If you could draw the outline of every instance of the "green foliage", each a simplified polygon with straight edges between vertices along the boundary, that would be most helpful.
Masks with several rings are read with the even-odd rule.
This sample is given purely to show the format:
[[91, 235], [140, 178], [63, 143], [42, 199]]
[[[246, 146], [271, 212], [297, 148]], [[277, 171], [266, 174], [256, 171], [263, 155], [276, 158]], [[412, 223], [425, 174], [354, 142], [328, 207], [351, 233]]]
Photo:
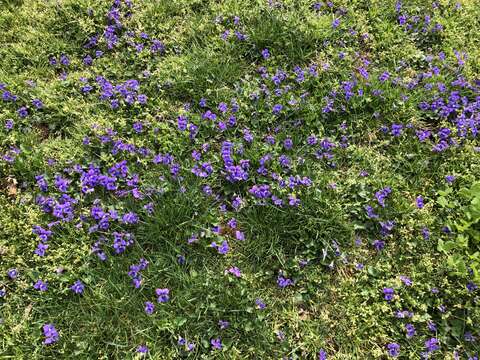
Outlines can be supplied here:
[[[463, 100], [473, 101], [479, 94], [473, 85], [480, 75], [479, 1], [464, 1], [458, 10], [453, 2], [402, 1], [413, 28], [400, 27], [394, 0], [339, 0], [318, 10], [307, 0], [262, 1], [208, 0], [133, 1], [132, 16], [122, 18], [119, 45], [110, 50], [102, 35], [97, 46], [105, 53], [86, 67], [83, 57], [95, 51], [84, 47], [89, 37], [104, 33], [112, 0], [6, 0], [0, 6], [0, 82], [19, 97], [16, 102], [0, 100], [0, 288], [6, 295], [0, 299], [0, 359], [140, 359], [135, 348], [146, 343], [151, 359], [317, 359], [320, 348], [326, 350], [329, 359], [386, 359], [386, 343], [401, 344], [401, 359], [417, 359], [425, 349], [425, 340], [439, 338], [442, 349], [431, 354], [432, 359], [454, 359], [454, 350], [466, 359], [478, 353], [480, 310], [476, 286], [480, 286], [480, 164], [478, 136], [461, 137], [449, 118], [419, 109], [419, 103], [450, 95], [436, 90], [440, 82], [451, 88], [459, 76], [470, 84], [456, 88]], [[56, 227], [46, 257], [33, 255], [39, 239], [32, 232], [33, 226], [51, 224], [53, 217], [41, 210], [35, 176], [44, 175], [50, 186], [48, 196], [62, 196], [53, 184], [56, 174], [81, 183], [75, 166], [107, 169], [126, 159], [130, 173], [139, 175], [138, 189], [142, 198], [97, 187], [91, 194], [68, 189], [80, 217]], [[271, 180], [272, 190], [286, 201], [285, 206], [264, 205], [249, 193], [251, 186], [271, 181], [256, 175], [243, 182], [231, 183], [225, 179], [221, 149], [222, 141], [235, 139], [235, 161], [249, 158], [250, 174], [255, 174], [265, 154], [272, 154], [268, 167], [285, 181], [284, 186]], [[122, 103], [116, 111], [102, 96], [96, 77], [101, 75], [116, 85], [137, 78], [141, 91], [149, 97], [146, 105]], [[138, 213], [140, 220], [136, 227], [112, 221], [110, 230], [90, 231], [91, 205], [96, 202], [109, 211]], [[105, 245], [106, 261], [99, 261], [92, 247], [100, 236], [127, 229], [134, 234], [135, 243], [120, 255]], [[236, 126], [220, 132], [217, 124], [203, 119], [202, 97], [214, 112], [220, 102], [239, 104]], [[215, 169], [208, 179], [192, 175], [194, 149], [202, 152], [202, 161], [210, 161]], [[171, 153], [183, 165], [179, 177], [172, 176], [169, 167], [152, 163], [152, 155]], [[153, 57], [146, 40], [143, 52], [135, 49], [141, 31], [163, 42], [166, 51]], [[202, 127], [195, 142], [177, 128], [177, 117], [183, 114]], [[155, 288], [171, 288], [171, 301], [157, 305], [152, 316], [144, 312], [145, 301], [155, 301]], [[130, 151], [114, 151], [113, 142], [103, 142], [106, 135], [122, 143], [152, 150], [149, 158]], [[142, 257], [150, 263], [137, 290], [128, 272]], [[43, 345], [42, 325], [55, 323], [61, 339], [50, 346]], [[450, 147], [442, 152], [431, 151], [441, 128], [451, 129]], [[290, 189], [288, 176], [299, 173], [311, 179], [312, 185]], [[326, 154], [305, 141], [310, 135], [335, 144]], [[364, 94], [347, 100], [343, 95], [345, 83], [354, 80]], [[49, 66], [49, 58], [69, 55], [71, 66]], [[426, 14], [432, 15], [430, 29], [439, 22], [443, 32], [422, 32]], [[242, 242], [226, 224], [234, 217], [246, 238]], [[211, 245], [228, 239], [232, 251], [223, 256]], [[374, 194], [387, 186], [393, 190], [380, 207]], [[69, 287], [80, 278], [86, 286], [84, 295], [74, 294]], [[270, 77], [281, 70], [287, 74], [278, 90]], [[468, 52], [464, 67], [459, 67], [453, 50]], [[32, 287], [39, 278], [48, 282], [48, 291], [40, 293]], [[197, 344], [192, 352], [178, 344], [179, 336]], [[293, 165], [286, 169], [277, 162], [281, 153], [289, 156]], [[314, 68], [319, 75], [299, 80], [298, 67], [306, 72]], [[413, 323], [418, 334], [407, 340], [404, 325]], [[223, 350], [212, 351], [210, 339], [222, 337]], [[248, 203], [232, 211], [232, 198], [239, 195]], [[431, 130], [428, 141], [418, 141], [416, 129]], [[278, 286], [279, 275], [295, 282], [283, 289]], [[395, 289], [391, 303], [384, 300], [383, 288]], [[403, 124], [402, 136], [393, 136], [391, 124]], [[255, 138], [250, 144], [242, 139], [246, 127]], [[369, 80], [357, 73], [368, 61]], [[287, 206], [289, 194], [302, 201], [296, 206]], [[379, 218], [368, 217], [364, 207], [371, 205]], [[324, 111], [329, 99], [335, 98], [335, 111]], [[14, 281], [5, 274], [14, 267], [20, 273]], [[17, 112], [24, 103], [30, 114], [24, 119]], [[42, 99], [42, 109], [33, 110], [32, 99]], [[284, 106], [279, 117], [271, 112], [276, 103]], [[239, 279], [228, 272], [233, 266], [242, 270]], [[294, 147], [287, 151], [282, 142], [291, 137]], [[2, 159], [18, 148], [13, 162]], [[416, 207], [417, 196], [422, 195], [426, 206]], [[143, 206], [148, 202], [155, 204], [152, 215]], [[90, 93], [81, 91], [86, 82], [94, 86]], [[231, 322], [227, 329], [219, 328], [219, 320]], [[204, 185], [211, 185], [212, 196], [205, 196]], [[394, 222], [390, 231], [382, 232], [387, 221]], [[275, 137], [275, 144], [265, 142], [267, 134]], [[456, 175], [456, 180], [447, 184], [446, 175]], [[407, 286], [400, 278], [405, 275], [413, 282]], [[15, 123], [11, 131], [5, 126], [10, 118]], [[262, 49], [268, 49], [271, 57], [263, 59]], [[342, 19], [336, 29], [331, 25], [335, 18]], [[446, 61], [439, 61], [438, 52], [446, 53]], [[391, 80], [378, 79], [387, 70]], [[255, 301], [259, 299], [267, 305], [261, 310]], [[201, 151], [203, 143], [210, 143], [209, 151]], [[478, 341], [464, 340], [470, 332]], [[199, 238], [189, 245], [188, 241], [194, 233]], [[132, 129], [140, 121], [143, 132]], [[435, 66], [440, 74], [429, 76]], [[236, 29], [246, 36], [238, 40]], [[428, 330], [433, 321], [437, 331]]]
[[445, 191], [439, 191], [439, 196], [437, 201], [440, 206], [456, 212], [455, 220], [451, 225], [454, 230], [458, 233], [455, 238], [447, 241], [439, 240], [438, 250], [449, 254], [448, 260], [448, 265], [456, 275], [468, 277], [469, 270], [473, 272], [473, 277], [475, 281], [480, 280], [480, 182], [476, 182], [468, 188], [461, 188], [456, 194], [455, 198], [449, 201], [448, 199], [453, 197], [451, 188], [447, 188]]

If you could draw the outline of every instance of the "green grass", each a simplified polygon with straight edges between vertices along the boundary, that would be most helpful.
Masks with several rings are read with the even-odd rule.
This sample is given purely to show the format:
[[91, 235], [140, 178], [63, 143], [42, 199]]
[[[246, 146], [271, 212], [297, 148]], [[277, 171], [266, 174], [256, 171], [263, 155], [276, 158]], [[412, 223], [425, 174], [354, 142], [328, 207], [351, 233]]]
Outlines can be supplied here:
[[[135, 1], [130, 18], [122, 9], [119, 45], [110, 50], [101, 36], [98, 48], [105, 52], [89, 66], [83, 64], [84, 56], [95, 52], [84, 47], [90, 36], [104, 33], [111, 1], [4, 1], [0, 8], [0, 83], [19, 98], [15, 103], [0, 100], [0, 359], [132, 359], [142, 356], [135, 352], [144, 343], [152, 359], [317, 359], [321, 348], [328, 353], [328, 359], [384, 359], [388, 357], [386, 344], [400, 343], [400, 359], [419, 359], [431, 336], [440, 339], [441, 348], [429, 357], [434, 359], [453, 359], [455, 350], [463, 360], [480, 352], [478, 291], [467, 291], [467, 283], [480, 285], [478, 275], [468, 273], [479, 261], [479, 215], [475, 212], [475, 193], [464, 195], [480, 178], [479, 136], [457, 134], [453, 121], [419, 109], [419, 102], [431, 102], [433, 95], [446, 96], [456, 89], [472, 103], [478, 95], [475, 85], [470, 88], [451, 85], [460, 75], [472, 85], [479, 78], [479, 1], [462, 1], [462, 8], [441, 0], [438, 9], [423, 1], [405, 1], [401, 12], [423, 17], [432, 14], [432, 23], [443, 24], [440, 32], [411, 32], [398, 24], [395, 1], [337, 1], [316, 11], [311, 1]], [[45, 227], [56, 218], [43, 212], [36, 200], [40, 194], [35, 177], [44, 174], [50, 189], [43, 195], [57, 197], [62, 194], [54, 187], [55, 174], [72, 180], [67, 194], [76, 200], [74, 220], [55, 225], [46, 256], [40, 258], [33, 253], [40, 239], [31, 231], [36, 224]], [[139, 188], [141, 198], [97, 187], [90, 193], [82, 193], [79, 166], [86, 170], [92, 164], [106, 174], [112, 165], [126, 159], [131, 179], [137, 173], [138, 185], [119, 180], [120, 190]], [[113, 111], [108, 101], [102, 101], [96, 77], [102, 75], [114, 85], [138, 78], [141, 93], [148, 96], [147, 105], [125, 105]], [[221, 144], [227, 140], [235, 142], [235, 161], [250, 159], [249, 180], [232, 183], [225, 176]], [[108, 229], [88, 230], [95, 223], [89, 215], [94, 203], [122, 215], [132, 210], [141, 220], [134, 226], [111, 220]], [[217, 106], [237, 102], [236, 127], [221, 132], [213, 122], [201, 118], [200, 98], [221, 118]], [[248, 191], [255, 184], [269, 184], [286, 206], [258, 203]], [[206, 179], [192, 175], [192, 150], [200, 150], [208, 142], [201, 161], [211, 161], [214, 171]], [[114, 139], [152, 152], [146, 157], [138, 152], [114, 151], [101, 137], [115, 130]], [[112, 247], [112, 232], [128, 231], [136, 238], [133, 245], [116, 255]], [[442, 152], [431, 151], [440, 128], [451, 128], [451, 138], [459, 143]], [[201, 125], [195, 141], [177, 129], [177, 116], [186, 114], [190, 121]], [[174, 155], [174, 162], [181, 164], [180, 177], [173, 177], [168, 166], [152, 164], [157, 153]], [[334, 141], [330, 160], [315, 154], [322, 147], [307, 145], [307, 136]], [[274, 172], [287, 181], [285, 186], [256, 174], [262, 157], [270, 153], [272, 160], [266, 162], [271, 175]], [[150, 263], [137, 290], [127, 272], [144, 257]], [[288, 75], [279, 87], [285, 92], [276, 96], [272, 80], [262, 78], [260, 68], [262, 65], [271, 76], [281, 69]], [[61, 338], [54, 345], [43, 345], [42, 325], [53, 323]], [[165, 44], [165, 52], [156, 56], [149, 53], [150, 40], [141, 40], [140, 31]], [[91, 250], [102, 235], [110, 242], [104, 248], [108, 260], [101, 262]], [[441, 72], [408, 90], [408, 83], [438, 65]], [[312, 186], [288, 187], [289, 175], [311, 178]], [[69, 66], [49, 66], [49, 57], [67, 53], [71, 62]], [[374, 193], [388, 186], [392, 188], [385, 207], [378, 206]], [[155, 288], [170, 288], [171, 298], [167, 303], [156, 303]], [[345, 82], [355, 80], [355, 95], [348, 102], [343, 95]], [[210, 244], [228, 240], [230, 251], [222, 256]], [[436, 135], [421, 143], [414, 131], [428, 128]], [[235, 240], [235, 230], [226, 225], [235, 218], [246, 241]], [[79, 278], [86, 285], [83, 296], [68, 289]], [[468, 58], [463, 67], [458, 66], [454, 50], [468, 52]], [[22, 152], [11, 163], [2, 156], [17, 146]], [[380, 220], [396, 223], [389, 234], [382, 236]], [[48, 282], [48, 292], [38, 292], [32, 285], [39, 279]], [[388, 303], [383, 297], [383, 288], [395, 288], [395, 299]], [[391, 124], [403, 123], [403, 136], [391, 136]], [[276, 284], [280, 275], [293, 280], [294, 284], [283, 289]], [[336, 91], [335, 111], [326, 113], [327, 99]], [[364, 205], [373, 205], [380, 219], [368, 219]], [[278, 156], [289, 155], [291, 166], [288, 170], [279, 165]], [[417, 334], [406, 339], [405, 324], [414, 323]], [[178, 344], [179, 337], [196, 344], [190, 352]], [[306, 81], [297, 83], [296, 65], [305, 70]], [[155, 313], [147, 315], [144, 310], [145, 301], [155, 302]], [[211, 339], [221, 337], [223, 350], [212, 350]], [[29, 115], [23, 119], [16, 112], [21, 105], [28, 105]], [[82, 94], [83, 78], [95, 88], [89, 94]], [[396, 318], [395, 310], [414, 312], [411, 318]], [[232, 207], [233, 198], [241, 196], [244, 204], [237, 210]], [[302, 202], [298, 207], [287, 205], [293, 193]], [[238, 279], [226, 270], [237, 266], [243, 275]], [[13, 280], [7, 277], [7, 270], [18, 268], [19, 276]], [[36, 111], [30, 102], [37, 97], [45, 105]], [[359, 75], [359, 67], [368, 67], [368, 82]], [[416, 196], [423, 195], [425, 208], [415, 207]], [[291, 150], [284, 150], [283, 141], [290, 137], [294, 144]], [[146, 43], [139, 54], [129, 41]], [[399, 276], [409, 276], [413, 286], [403, 286]], [[446, 84], [446, 95], [436, 91], [437, 82]], [[253, 143], [243, 139], [245, 127], [254, 137]], [[315, 65], [318, 77], [307, 75], [310, 65]], [[279, 116], [272, 114], [273, 105], [283, 105]], [[384, 240], [385, 248], [378, 251], [373, 241]], [[151, 215], [142, 206], [150, 202], [155, 205]], [[219, 329], [219, 319], [231, 323], [227, 329]], [[377, 79], [385, 71], [390, 73], [389, 82]], [[452, 185], [445, 182], [445, 175], [456, 175]], [[276, 144], [270, 145], [264, 139], [275, 134]], [[433, 320], [438, 331], [428, 331], [427, 324]], [[202, 190], [207, 184], [215, 195], [205, 195]], [[471, 332], [477, 341], [465, 341], [465, 334]], [[270, 59], [263, 59], [261, 51], [268, 47]], [[142, 121], [143, 131], [138, 133], [132, 127]], [[13, 130], [5, 127], [7, 119], [14, 119]], [[422, 237], [422, 228], [430, 229], [430, 238]], [[255, 305], [260, 298], [267, 306], [262, 310]], [[236, 29], [247, 37], [240, 41], [234, 33]], [[189, 245], [187, 241], [195, 233], [199, 240]], [[442, 50], [446, 55], [445, 63], [437, 58]], [[341, 20], [337, 28], [331, 27], [335, 17]], [[59, 79], [63, 70], [68, 72], [67, 80]], [[453, 234], [446, 234], [441, 227], [449, 226]], [[446, 250], [440, 245], [452, 242], [452, 248]], [[220, 36], [229, 29], [227, 41]]]

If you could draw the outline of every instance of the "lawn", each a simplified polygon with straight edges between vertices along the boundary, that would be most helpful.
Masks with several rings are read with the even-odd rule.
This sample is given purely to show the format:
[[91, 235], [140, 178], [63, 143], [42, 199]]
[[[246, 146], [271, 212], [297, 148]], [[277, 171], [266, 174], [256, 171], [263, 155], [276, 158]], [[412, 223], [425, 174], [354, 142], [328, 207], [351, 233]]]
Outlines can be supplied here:
[[331, 1], [281, 0], [3, 0], [0, 11], [0, 359], [459, 359], [478, 360], [480, 344], [480, 3], [476, 0], [441, 1], [345, 0]]

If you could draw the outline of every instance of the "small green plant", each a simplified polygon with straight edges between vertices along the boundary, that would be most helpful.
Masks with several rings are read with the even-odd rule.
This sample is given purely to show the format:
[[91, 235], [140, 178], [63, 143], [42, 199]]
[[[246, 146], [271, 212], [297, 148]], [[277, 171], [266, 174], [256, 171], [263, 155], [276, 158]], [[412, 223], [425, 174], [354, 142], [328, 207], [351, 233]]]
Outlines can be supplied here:
[[[437, 201], [442, 207], [450, 208], [457, 211], [458, 215], [452, 223], [453, 230], [457, 232], [455, 238], [445, 241], [440, 239], [438, 245], [438, 250], [448, 254], [448, 265], [456, 275], [463, 276], [468, 276], [469, 268], [473, 273], [473, 277], [476, 282], [480, 279], [480, 182], [476, 182], [468, 188], [464, 187], [458, 191], [458, 199], [449, 201], [448, 197], [452, 192], [451, 188], [439, 192], [440, 195]], [[465, 206], [460, 204], [466, 202]]]

